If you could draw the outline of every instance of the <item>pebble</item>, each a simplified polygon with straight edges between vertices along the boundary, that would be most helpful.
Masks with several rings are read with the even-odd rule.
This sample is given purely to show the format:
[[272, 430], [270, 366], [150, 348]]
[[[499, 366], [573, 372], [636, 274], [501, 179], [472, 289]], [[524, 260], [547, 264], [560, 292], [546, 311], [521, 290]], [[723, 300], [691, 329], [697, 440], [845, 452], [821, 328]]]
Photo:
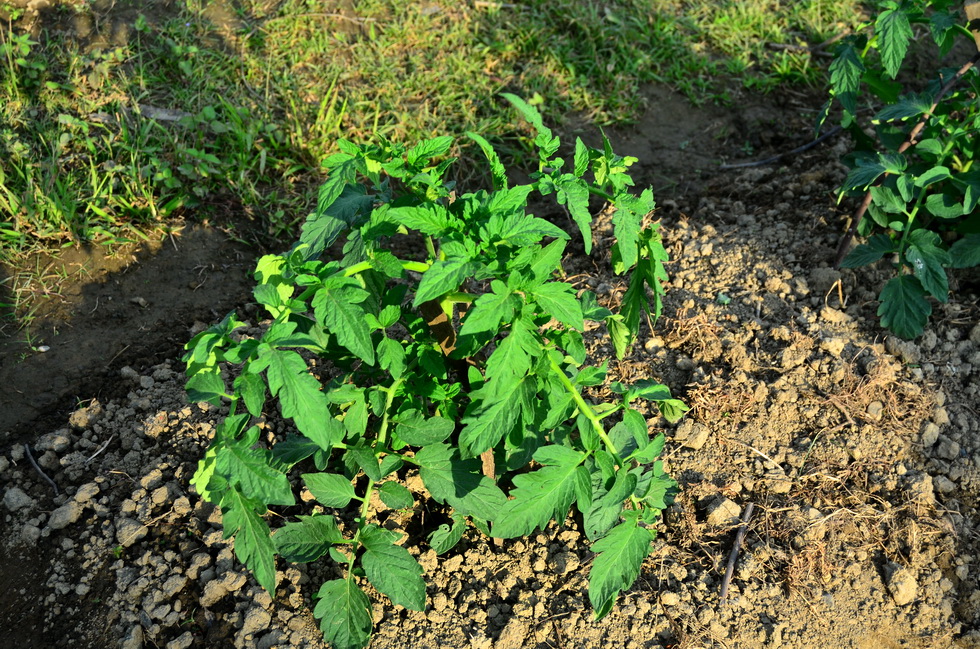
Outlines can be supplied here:
[[116, 521], [116, 538], [119, 544], [124, 547], [129, 547], [146, 536], [148, 532], [148, 528], [137, 521], [127, 518], [121, 518]]
[[940, 430], [939, 426], [932, 422], [926, 422], [921, 433], [921, 442], [923, 446], [927, 448], [933, 446], [939, 438]]
[[729, 499], [721, 496], [704, 498], [701, 502], [702, 506], [707, 512], [707, 524], [719, 526], [733, 524], [739, 521], [741, 514], [741, 509], [736, 503]]
[[34, 499], [28, 495], [18, 487], [11, 487], [6, 490], [3, 499], [4, 504], [10, 511], [15, 511], [29, 507], [34, 504]]
[[242, 634], [254, 634], [267, 629], [271, 621], [271, 615], [265, 610], [258, 607], [252, 607], [246, 614], [242, 630]]
[[216, 581], [210, 581], [205, 584], [200, 600], [201, 607], [208, 608], [213, 606], [228, 594], [228, 592], [223, 583]]
[[956, 489], [956, 484], [943, 475], [938, 475], [933, 478], [935, 489], [942, 493], [950, 493]]
[[705, 426], [688, 419], [683, 422], [677, 429], [675, 435], [675, 439], [680, 442], [686, 447], [695, 450], [701, 449], [707, 441], [710, 433], [709, 429]]
[[917, 591], [917, 585], [915, 577], [912, 571], [895, 563], [891, 563], [885, 566], [885, 570], [887, 577], [887, 587], [895, 602], [900, 606], [904, 606], [911, 603], [915, 599]]
[[189, 631], [188, 631], [166, 644], [166, 649], [186, 649], [192, 645], [194, 640], [193, 634]]
[[46, 434], [39, 438], [34, 447], [39, 451], [47, 451], [62, 452], [68, 449], [71, 444], [71, 439], [67, 434], [67, 430]]
[[959, 458], [961, 449], [959, 444], [948, 437], [944, 435], [940, 435], [938, 444], [935, 450], [936, 454], [941, 458], [949, 460], [953, 460]]
[[52, 512], [49, 518], [48, 525], [52, 530], [60, 530], [77, 521], [82, 514], [83, 508], [78, 502], [71, 500]]
[[77, 490], [74, 496], [74, 500], [79, 503], [87, 503], [100, 493], [100, 487], [94, 481], [83, 485]]
[[666, 592], [661, 594], [660, 600], [663, 605], [672, 607], [678, 605], [680, 601], [680, 599], [677, 593], [671, 592]]

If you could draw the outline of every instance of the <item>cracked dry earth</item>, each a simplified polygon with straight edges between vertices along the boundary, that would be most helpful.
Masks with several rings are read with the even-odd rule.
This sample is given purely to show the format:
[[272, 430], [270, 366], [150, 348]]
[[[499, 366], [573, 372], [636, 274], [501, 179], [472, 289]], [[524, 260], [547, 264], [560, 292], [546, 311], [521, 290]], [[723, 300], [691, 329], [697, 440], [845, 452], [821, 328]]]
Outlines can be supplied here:
[[[427, 570], [429, 607], [413, 613], [376, 597], [374, 648], [436, 647], [484, 649], [551, 648], [980, 648], [980, 510], [980, 332], [976, 274], [954, 274], [955, 298], [937, 309], [925, 334], [913, 343], [887, 337], [877, 325], [875, 297], [884, 269], [833, 270], [830, 266], [841, 225], [832, 190], [845, 171], [837, 161], [847, 144], [840, 142], [775, 166], [717, 173], [697, 195], [658, 197], [672, 276], [663, 317], [652, 334], [646, 331], [628, 360], [610, 362], [610, 380], [659, 379], [693, 407], [677, 427], [647, 412], [651, 426], [667, 432], [666, 465], [682, 485], [638, 580], [603, 621], [593, 621], [586, 594], [589, 554], [574, 518], [498, 548], [472, 532], [455, 550], [437, 559], [424, 537], [445, 512], [425, 500], [411, 474], [405, 482], [417, 497], [412, 516], [388, 518], [384, 525], [407, 533], [406, 545]], [[312, 595], [334, 569], [327, 563], [282, 568], [275, 594], [265, 593], [234, 559], [231, 542], [222, 538], [219, 513], [187, 485], [220, 413], [185, 401], [178, 348], [170, 360], [143, 369], [117, 368], [114, 381], [130, 388], [125, 396], [89, 401], [66, 417], [23, 436], [59, 494], [33, 469], [20, 443], [6, 446], [0, 459], [1, 617], [5, 647], [321, 648], [310, 607]], [[596, 270], [604, 260], [569, 271], [614, 306], [624, 289], [621, 280]], [[751, 503], [753, 511], [725, 602], [719, 592], [739, 521]], [[598, 337], [590, 353], [599, 362], [613, 353]], [[285, 424], [269, 421], [270, 433], [285, 433]], [[239, 312], [260, 327], [254, 308]], [[610, 233], [598, 228], [598, 251]]]

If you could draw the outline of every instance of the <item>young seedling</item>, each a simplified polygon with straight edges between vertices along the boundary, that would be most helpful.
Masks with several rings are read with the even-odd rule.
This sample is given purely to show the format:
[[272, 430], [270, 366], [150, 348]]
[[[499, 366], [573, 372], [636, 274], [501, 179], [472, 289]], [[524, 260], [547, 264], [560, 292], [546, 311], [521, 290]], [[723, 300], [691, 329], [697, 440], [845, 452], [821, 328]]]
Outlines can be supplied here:
[[[368, 147], [340, 141], [341, 152], [325, 161], [330, 174], [295, 246], [286, 254], [265, 256], [257, 262], [255, 297], [272, 319], [259, 339], [240, 336], [241, 322], [232, 314], [186, 344], [189, 399], [229, 407], [192, 482], [201, 496], [221, 506], [226, 537], [235, 537], [235, 553], [270, 593], [275, 591], [276, 555], [290, 562], [312, 562], [328, 555], [343, 575], [320, 586], [314, 611], [327, 641], [339, 649], [366, 646], [372, 631], [371, 602], [361, 585], [364, 579], [396, 605], [423, 611], [426, 603], [423, 570], [395, 533], [380, 526], [376, 504], [393, 511], [413, 508], [415, 498], [398, 477], [416, 470], [431, 500], [447, 505], [452, 522], [433, 530], [428, 541], [438, 554], [451, 549], [471, 525], [489, 538], [523, 537], [553, 521], [563, 523], [574, 506], [596, 556], [589, 574], [589, 596], [597, 618], [609, 613], [619, 593], [633, 584], [655, 536], [654, 525], [677, 487], [659, 459], [665, 436], [652, 436], [636, 402], [651, 401], [669, 421], [677, 421], [688, 408], [664, 386], [649, 380], [608, 385], [611, 401], [598, 404], [586, 395], [606, 383], [607, 365], [587, 366], [585, 321], [603, 323], [618, 357], [625, 356], [645, 314], [653, 323], [660, 313], [667, 257], [656, 224], [648, 218], [654, 207], [651, 189], [634, 195], [627, 169], [636, 160], [615, 155], [607, 139], [599, 151], [577, 139], [571, 166], [557, 156], [560, 143], [534, 108], [515, 96], [506, 96], [535, 130], [538, 168], [527, 185], [513, 185], [488, 140], [470, 133], [489, 161], [493, 189], [460, 194], [446, 178], [453, 139], [441, 136], [408, 148], [386, 141]], [[630, 277], [618, 314], [600, 305], [594, 294], [563, 281], [562, 263], [571, 234], [526, 210], [531, 195], [553, 196], [578, 226], [586, 254], [592, 251], [590, 196], [611, 204], [615, 241], [610, 252], [614, 271]], [[295, 506], [295, 477], [318, 503], [316, 510], [273, 530], [264, 516], [270, 507]], [[279, 415], [293, 423], [297, 433], [272, 438], [257, 419], [273, 416], [276, 400]], [[353, 522], [341, 522], [337, 511], [353, 505]], [[325, 254], [343, 237], [339, 261]]]

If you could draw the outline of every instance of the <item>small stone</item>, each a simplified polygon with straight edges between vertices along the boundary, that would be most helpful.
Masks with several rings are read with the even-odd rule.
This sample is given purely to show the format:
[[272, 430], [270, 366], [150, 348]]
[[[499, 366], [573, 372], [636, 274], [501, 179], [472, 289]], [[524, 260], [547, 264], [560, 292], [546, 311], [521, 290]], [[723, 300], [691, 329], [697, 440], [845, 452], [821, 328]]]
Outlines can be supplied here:
[[552, 560], [552, 568], [556, 574], [561, 575], [571, 573], [578, 569], [580, 562], [578, 555], [572, 552], [563, 552], [555, 555]]
[[938, 444], [935, 450], [936, 454], [941, 458], [949, 460], [953, 460], [960, 457], [960, 445], [956, 442], [944, 435], [940, 435]]
[[205, 584], [200, 600], [201, 606], [205, 608], [211, 608], [229, 593], [222, 582], [214, 581], [210, 581]]
[[143, 645], [143, 628], [139, 625], [133, 626], [119, 647], [121, 649], [142, 649]]
[[939, 426], [932, 422], [926, 422], [921, 433], [921, 442], [923, 446], [927, 448], [932, 446], [937, 442], [940, 432]]
[[660, 600], [663, 605], [672, 607], [678, 605], [680, 601], [678, 594], [671, 592], [666, 592], [661, 594]]
[[166, 649], [188, 649], [193, 643], [194, 638], [192, 632], [188, 631], [177, 638], [167, 643]]
[[151, 495], [151, 501], [154, 506], [161, 506], [167, 502], [170, 496], [168, 487], [165, 485], [154, 490]]
[[72, 443], [67, 430], [62, 430], [56, 432], [47, 434], [38, 439], [35, 448], [39, 451], [53, 451], [59, 453], [68, 449]]
[[883, 402], [877, 401], [873, 401], [867, 406], [866, 411], [869, 416], [875, 421], [880, 421], [884, 408]]
[[921, 351], [917, 344], [909, 341], [902, 340], [893, 336], [886, 337], [885, 345], [887, 352], [908, 365], [913, 365], [918, 364], [921, 360]]
[[707, 524], [719, 526], [734, 524], [739, 521], [741, 514], [741, 508], [735, 503], [729, 499], [721, 496], [704, 498], [701, 502], [701, 506], [707, 511]]
[[21, 530], [21, 538], [25, 545], [32, 546], [36, 544], [40, 538], [41, 534], [41, 530], [35, 525], [27, 524]]
[[171, 599], [184, 588], [188, 580], [187, 576], [178, 574], [169, 577], [160, 590], [164, 599]]
[[888, 589], [896, 603], [900, 606], [904, 606], [912, 602], [916, 598], [917, 585], [915, 577], [911, 570], [894, 563], [889, 563], [885, 568]]
[[979, 323], [973, 327], [969, 333], [969, 340], [973, 342], [976, 345], [980, 346], [980, 323]]
[[528, 621], [516, 615], [513, 615], [498, 637], [497, 642], [493, 644], [494, 649], [524, 649], [525, 643], [529, 630], [529, 625]]
[[[77, 429], [85, 429], [89, 428], [100, 420], [103, 413], [101, 404], [97, 401], [93, 401], [89, 406], [74, 411], [69, 417], [69, 424]], [[142, 637], [140, 641], [142, 644]]]
[[934, 483], [932, 476], [928, 474], [919, 474], [911, 483], [909, 489], [914, 501], [920, 504], [927, 505], [935, 504]]
[[686, 371], [692, 371], [695, 367], [694, 361], [690, 358], [685, 356], [681, 356], [676, 360], [675, 365], [679, 370]]
[[11, 487], [6, 490], [3, 499], [3, 503], [9, 510], [14, 511], [30, 507], [34, 504], [34, 499], [28, 495], [18, 487]]
[[93, 498], [100, 493], [100, 487], [94, 481], [83, 485], [77, 490], [74, 496], [74, 500], [79, 503], [84, 503], [89, 502]]
[[236, 592], [244, 586], [247, 580], [246, 576], [243, 573], [235, 571], [229, 571], [225, 573], [222, 581], [227, 590], [232, 593]]
[[131, 381], [138, 381], [140, 375], [134, 369], [128, 366], [124, 366], [124, 367], [120, 369], [120, 376], [124, 379]]
[[933, 478], [935, 489], [942, 493], [950, 493], [956, 489], [956, 484], [943, 475], [938, 475]]
[[252, 607], [246, 614], [242, 630], [242, 634], [254, 634], [267, 629], [271, 621], [271, 615], [263, 609], [258, 607]]
[[686, 447], [695, 450], [701, 449], [707, 441], [710, 433], [709, 429], [705, 426], [694, 422], [689, 419], [683, 422], [677, 429], [675, 433], [675, 439], [680, 442]]
[[78, 502], [72, 500], [52, 512], [48, 521], [48, 526], [53, 530], [60, 530], [77, 521], [81, 515], [83, 508]]
[[148, 528], [137, 521], [127, 518], [121, 518], [116, 521], [116, 538], [119, 544], [124, 547], [129, 547], [146, 536], [148, 532]]

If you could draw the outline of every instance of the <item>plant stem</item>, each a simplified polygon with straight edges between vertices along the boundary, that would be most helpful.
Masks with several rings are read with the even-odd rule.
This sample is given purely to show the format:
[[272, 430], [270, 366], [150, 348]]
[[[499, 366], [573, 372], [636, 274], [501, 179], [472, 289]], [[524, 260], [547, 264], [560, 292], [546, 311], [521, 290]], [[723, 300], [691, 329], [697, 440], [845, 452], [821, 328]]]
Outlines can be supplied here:
[[[346, 277], [350, 277], [365, 271], [373, 269], [373, 265], [372, 261], [368, 260], [346, 268], [342, 274]], [[423, 273], [430, 268], [430, 264], [424, 262], [404, 261], [400, 261], [402, 268], [406, 270]]]
[[595, 431], [611, 453], [618, 456], [618, 451], [615, 445], [609, 437], [601, 423], [599, 415], [598, 417], [592, 408], [584, 399], [562, 369], [552, 360], [550, 360], [552, 370], [558, 375], [559, 379], [568, 391], [579, 410], [591, 423]]

